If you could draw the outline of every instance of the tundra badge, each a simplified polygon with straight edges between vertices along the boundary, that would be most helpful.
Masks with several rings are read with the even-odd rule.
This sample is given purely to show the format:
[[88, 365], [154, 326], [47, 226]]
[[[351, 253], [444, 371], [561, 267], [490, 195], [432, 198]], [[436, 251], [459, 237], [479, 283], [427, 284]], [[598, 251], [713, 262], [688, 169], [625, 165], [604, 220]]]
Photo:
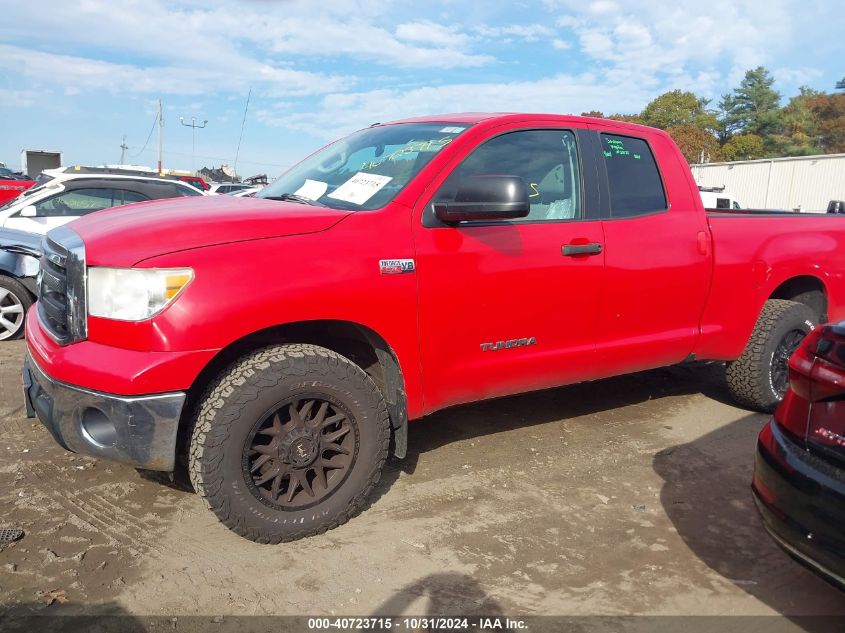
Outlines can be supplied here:
[[415, 272], [415, 263], [414, 259], [385, 259], [383, 260], [379, 260], [379, 268], [382, 275], [410, 273]]
[[534, 345], [538, 345], [535, 337], [526, 338], [514, 339], [503, 341], [498, 341], [495, 343], [480, 343], [481, 351], [496, 351], [502, 349], [506, 349]]

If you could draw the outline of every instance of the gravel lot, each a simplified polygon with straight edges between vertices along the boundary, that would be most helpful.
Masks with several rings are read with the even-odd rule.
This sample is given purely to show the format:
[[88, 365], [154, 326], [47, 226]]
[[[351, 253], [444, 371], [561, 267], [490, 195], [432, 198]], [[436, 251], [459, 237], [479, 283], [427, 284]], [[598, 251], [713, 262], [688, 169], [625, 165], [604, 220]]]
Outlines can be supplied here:
[[[261, 546], [241, 539], [220, 526], [184, 482], [63, 452], [36, 421], [24, 418], [19, 373], [25, 345], [18, 341], [0, 343], [0, 527], [23, 527], [26, 538], [0, 550], [0, 613], [84, 613], [95, 605], [99, 611], [149, 615], [248, 614], [504, 613], [508, 615], [738, 614], [845, 615], [844, 596], [796, 564], [773, 545], [760, 526], [749, 490], [755, 438], [766, 418], [731, 406], [718, 364], [681, 366], [453, 409], [412, 424], [408, 459], [390, 463], [369, 511], [326, 535], [283, 546]], [[68, 602], [47, 607], [42, 593], [63, 590]]]

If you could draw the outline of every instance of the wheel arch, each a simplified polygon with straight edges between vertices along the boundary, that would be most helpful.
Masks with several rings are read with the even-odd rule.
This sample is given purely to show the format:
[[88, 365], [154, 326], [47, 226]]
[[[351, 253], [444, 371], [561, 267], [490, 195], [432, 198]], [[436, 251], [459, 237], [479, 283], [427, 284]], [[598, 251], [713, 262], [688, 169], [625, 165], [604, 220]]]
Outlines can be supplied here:
[[188, 427], [186, 420], [195, 414], [195, 410], [207, 387], [219, 373], [238, 359], [255, 350], [269, 345], [290, 343], [311, 344], [327, 348], [347, 358], [359, 366], [369, 375], [381, 392], [387, 404], [392, 432], [392, 450], [397, 457], [403, 458], [407, 451], [407, 432], [408, 412], [405, 382], [398, 358], [394, 350], [380, 334], [368, 327], [355, 322], [338, 320], [313, 320], [276, 325], [249, 334], [231, 343], [219, 351], [203, 369], [189, 388], [181, 432], [183, 441], [187, 439]]
[[768, 299], [784, 299], [798, 302], [806, 305], [814, 311], [818, 317], [821, 324], [828, 319], [828, 307], [829, 297], [827, 288], [823, 280], [813, 275], [796, 275], [782, 282], [773, 290]]

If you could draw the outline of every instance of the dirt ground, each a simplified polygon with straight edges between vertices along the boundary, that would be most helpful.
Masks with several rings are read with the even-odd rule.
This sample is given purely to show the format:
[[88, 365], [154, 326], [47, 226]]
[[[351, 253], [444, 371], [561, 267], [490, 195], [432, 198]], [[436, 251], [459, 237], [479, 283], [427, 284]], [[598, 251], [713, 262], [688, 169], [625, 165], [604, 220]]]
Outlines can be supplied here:
[[[723, 367], [715, 364], [681, 366], [453, 409], [412, 424], [408, 459], [390, 462], [371, 508], [344, 526], [319, 537], [281, 546], [261, 546], [242, 539], [220, 526], [186, 484], [119, 465], [70, 454], [58, 447], [38, 422], [24, 417], [19, 372], [25, 345], [21, 341], [0, 343], [0, 527], [22, 527], [27, 536], [0, 551], [0, 612], [84, 613], [94, 605], [133, 615], [260, 614], [504, 613], [511, 615], [736, 614], [845, 615], [845, 598], [774, 547], [761, 527], [749, 493], [755, 438], [766, 418], [732, 406], [722, 382]], [[42, 593], [63, 590], [68, 602], [46, 607]]]

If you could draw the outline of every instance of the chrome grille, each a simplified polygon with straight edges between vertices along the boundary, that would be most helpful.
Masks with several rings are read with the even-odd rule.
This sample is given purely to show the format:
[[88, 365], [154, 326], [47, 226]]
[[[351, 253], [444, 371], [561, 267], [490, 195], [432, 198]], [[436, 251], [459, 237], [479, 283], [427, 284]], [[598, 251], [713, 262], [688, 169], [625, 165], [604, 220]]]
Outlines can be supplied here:
[[42, 255], [38, 279], [38, 314], [43, 327], [58, 343], [64, 345], [87, 338], [86, 290], [85, 285], [86, 279], [84, 245], [80, 237], [68, 227], [60, 227], [49, 232], [42, 243]]

